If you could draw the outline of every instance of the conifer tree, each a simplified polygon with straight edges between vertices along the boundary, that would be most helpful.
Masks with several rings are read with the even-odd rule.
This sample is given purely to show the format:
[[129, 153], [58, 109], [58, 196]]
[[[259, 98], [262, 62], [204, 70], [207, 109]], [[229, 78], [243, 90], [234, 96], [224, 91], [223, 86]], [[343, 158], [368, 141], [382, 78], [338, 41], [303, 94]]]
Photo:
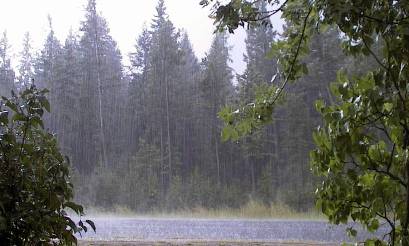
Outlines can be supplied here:
[[18, 81], [18, 89], [21, 89], [25, 87], [29, 86], [34, 78], [33, 57], [32, 51], [31, 40], [29, 32], [26, 32], [24, 36], [23, 43], [23, 48], [20, 54], [20, 62], [18, 70], [19, 74]]
[[1, 96], [5, 96], [7, 97], [11, 95], [11, 91], [16, 89], [15, 88], [14, 82], [15, 76], [15, 74], [11, 66], [10, 56], [9, 51], [10, 53], [10, 45], [8, 40], [7, 33], [5, 30], [0, 40], [0, 94]]
[[[246, 53], [244, 57], [246, 64], [246, 68], [243, 74], [238, 77], [238, 103], [241, 107], [254, 101], [257, 90], [264, 90], [269, 85], [273, 83], [275, 73], [277, 73], [277, 67], [275, 59], [268, 57], [268, 53], [276, 35], [270, 27], [272, 22], [268, 19], [261, 23], [255, 23], [249, 27], [246, 33]], [[248, 170], [252, 194], [256, 196], [256, 190], [258, 190], [257, 177], [259, 172], [265, 177], [260, 189], [267, 190], [271, 189], [272, 183], [267, 184], [265, 180], [272, 180], [273, 171], [276, 172], [271, 166], [277, 162], [278, 135], [276, 131], [277, 126], [275, 121], [271, 126], [259, 130], [250, 136], [245, 137], [241, 142], [240, 146], [243, 154], [244, 165]], [[266, 12], [266, 5], [263, 1], [255, 6], [262, 12]], [[262, 192], [261, 198], [266, 204], [268, 199], [272, 200], [271, 193], [266, 198], [267, 192]]]
[[46, 125], [52, 132], [56, 132], [57, 128], [57, 121], [59, 112], [58, 107], [58, 103], [56, 89], [56, 85], [58, 82], [61, 70], [57, 67], [61, 65], [60, 57], [61, 59], [61, 45], [55, 36], [52, 24], [52, 20], [50, 16], [48, 16], [49, 28], [49, 32], [42, 50], [41, 50], [39, 55], [34, 61], [34, 67], [35, 81], [36, 85], [40, 88], [46, 88], [49, 90], [48, 97], [51, 105], [52, 105], [50, 114], [45, 114], [44, 119]]
[[230, 58], [229, 53], [229, 49], [227, 41], [227, 35], [224, 33], [217, 33], [214, 38], [209, 52], [206, 57], [203, 65], [205, 66], [203, 77], [200, 86], [200, 90], [203, 106], [202, 125], [204, 133], [207, 138], [203, 144], [211, 148], [210, 152], [204, 152], [209, 154], [208, 158], [203, 159], [214, 165], [214, 172], [212, 173], [216, 178], [216, 183], [220, 186], [222, 173], [221, 174], [222, 164], [221, 153], [223, 153], [222, 147], [220, 141], [221, 122], [217, 116], [218, 111], [226, 104], [233, 94], [232, 77], [232, 71], [229, 65]]
[[160, 146], [163, 176], [161, 177], [164, 191], [171, 182], [173, 176], [176, 172], [178, 164], [177, 151], [173, 144], [175, 140], [174, 131], [176, 120], [173, 116], [172, 111], [172, 106], [177, 99], [176, 95], [175, 86], [178, 81], [178, 77], [180, 58], [180, 53], [178, 41], [179, 33], [175, 29], [171, 21], [169, 20], [163, 0], [159, 0], [156, 10], [156, 15], [152, 22], [151, 29], [151, 33], [152, 37], [149, 55], [149, 82], [147, 94], [148, 96], [148, 105], [152, 105], [152, 109], [147, 112], [158, 112], [150, 116], [151, 127], [148, 131], [148, 139], [153, 139], [155, 144]]
[[[120, 139], [113, 137], [113, 131], [107, 131], [117, 125], [115, 121], [119, 118], [115, 115], [120, 112], [119, 108], [121, 104], [120, 100], [121, 96], [120, 94], [122, 83], [122, 75], [121, 56], [115, 42], [109, 34], [109, 30], [105, 19], [97, 13], [95, 0], [89, 0], [87, 5], [85, 19], [82, 23], [81, 28], [82, 35], [80, 41], [80, 47], [82, 55], [81, 65], [82, 69], [80, 104], [84, 106], [81, 109], [80, 135], [83, 139], [83, 143], [87, 146], [90, 146], [91, 151], [84, 148], [80, 155], [83, 161], [83, 168], [88, 171], [92, 170], [96, 165], [108, 166], [109, 165], [116, 165], [113, 153], [117, 150]], [[113, 141], [107, 141], [108, 138]]]

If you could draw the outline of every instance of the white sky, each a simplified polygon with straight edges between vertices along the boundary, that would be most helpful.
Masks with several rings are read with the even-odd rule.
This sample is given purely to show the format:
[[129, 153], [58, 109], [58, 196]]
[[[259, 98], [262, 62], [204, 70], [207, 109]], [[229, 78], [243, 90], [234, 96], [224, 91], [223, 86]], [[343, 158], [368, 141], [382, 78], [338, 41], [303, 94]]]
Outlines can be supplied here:
[[[6, 0], [2, 5], [0, 12], [0, 33], [7, 29], [7, 34], [12, 47], [14, 65], [18, 58], [16, 54], [20, 53], [24, 32], [29, 31], [33, 42], [32, 46], [36, 50], [41, 48], [48, 33], [48, 27], [47, 14], [51, 15], [55, 32], [59, 40], [63, 43], [71, 26], [74, 32], [78, 31], [81, 22], [84, 18], [84, 10], [88, 0]], [[97, 0], [97, 9], [107, 21], [111, 34], [121, 50], [124, 64], [128, 64], [128, 53], [131, 52], [144, 23], [149, 27], [156, 10], [157, 0]], [[211, 20], [208, 16], [209, 8], [203, 9], [199, 4], [200, 0], [164, 0], [170, 19], [177, 28], [186, 30], [197, 56], [201, 59], [208, 50], [211, 44], [214, 28]], [[232, 67], [236, 72], [241, 73], [245, 67], [242, 55], [245, 51], [244, 41], [245, 33], [242, 29], [230, 37], [230, 42], [233, 47], [231, 54], [233, 60]], [[281, 29], [281, 23], [279, 19], [274, 27]]]

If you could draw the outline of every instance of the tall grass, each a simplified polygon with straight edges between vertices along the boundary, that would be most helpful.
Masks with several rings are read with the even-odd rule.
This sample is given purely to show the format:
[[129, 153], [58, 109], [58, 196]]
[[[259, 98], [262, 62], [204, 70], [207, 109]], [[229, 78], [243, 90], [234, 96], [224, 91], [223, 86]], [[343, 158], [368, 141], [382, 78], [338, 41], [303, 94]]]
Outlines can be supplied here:
[[107, 216], [130, 217], [143, 217], [172, 218], [243, 218], [252, 219], [250, 218], [259, 219], [291, 219], [320, 220], [325, 218], [315, 209], [304, 212], [299, 212], [282, 203], [275, 203], [267, 206], [260, 202], [251, 200], [246, 204], [239, 208], [225, 208], [209, 209], [201, 207], [197, 207], [190, 209], [183, 209], [169, 212], [163, 211], [155, 211], [147, 213], [137, 213], [126, 207], [117, 206], [113, 209], [107, 210], [106, 209], [90, 208], [86, 209], [87, 214], [93, 216]]
[[189, 210], [175, 211], [177, 212], [171, 213], [175, 216], [184, 216], [198, 218], [246, 218], [269, 219], [322, 219], [318, 211], [312, 210], [305, 212], [298, 212], [292, 209], [288, 206], [284, 204], [280, 203], [271, 204], [269, 207], [259, 202], [251, 200], [249, 202], [240, 208], [222, 208], [214, 209], [196, 208]]

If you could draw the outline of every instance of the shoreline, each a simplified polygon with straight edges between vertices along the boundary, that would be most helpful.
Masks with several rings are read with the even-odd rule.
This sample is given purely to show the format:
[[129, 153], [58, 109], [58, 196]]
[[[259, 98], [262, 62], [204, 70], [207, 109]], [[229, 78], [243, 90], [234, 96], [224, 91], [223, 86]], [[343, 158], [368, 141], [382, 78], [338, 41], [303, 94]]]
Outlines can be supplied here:
[[208, 246], [216, 246], [220, 245], [227, 246], [240, 245], [274, 246], [287, 246], [291, 245], [298, 246], [312, 246], [316, 245], [329, 246], [334, 246], [339, 244], [331, 242], [313, 242], [291, 241], [266, 241], [254, 240], [256, 241], [248, 240], [194, 240], [182, 239], [160, 240], [144, 240], [132, 240], [131, 241], [125, 240], [124, 241], [118, 240], [111, 241], [93, 240], [79, 240], [78, 243], [79, 246], [123, 246], [140, 245], [144, 246], [151, 245], [159, 246], [164, 245], [173, 245]]

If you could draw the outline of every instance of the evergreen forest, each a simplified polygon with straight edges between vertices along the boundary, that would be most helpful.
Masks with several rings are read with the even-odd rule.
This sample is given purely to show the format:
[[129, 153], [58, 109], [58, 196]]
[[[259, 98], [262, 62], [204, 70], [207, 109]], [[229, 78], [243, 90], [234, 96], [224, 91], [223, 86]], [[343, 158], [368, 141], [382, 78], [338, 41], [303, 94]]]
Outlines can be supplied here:
[[[272, 204], [283, 204], [301, 212], [314, 208], [314, 185], [321, 180], [311, 174], [309, 163], [309, 151], [314, 148], [312, 133], [323, 119], [313, 106], [317, 98], [331, 103], [329, 80], [334, 82], [338, 69], [357, 73], [366, 71], [375, 63], [370, 59], [358, 60], [345, 56], [339, 48], [342, 38], [337, 28], [328, 28], [312, 38], [309, 55], [303, 58], [308, 65], [309, 74], [288, 87], [273, 114], [271, 124], [234, 141], [223, 141], [223, 123], [217, 113], [228, 105], [237, 107], [251, 105], [257, 94], [266, 93], [277, 80], [278, 68], [276, 55], [270, 52], [272, 45], [285, 37], [292, 24], [286, 22], [282, 35], [273, 31], [268, 20], [259, 25], [250, 25], [246, 30], [245, 72], [236, 75], [231, 68], [230, 47], [227, 40], [229, 34], [225, 32], [215, 33], [210, 48], [204, 57], [199, 59], [195, 54], [188, 34], [170, 21], [164, 0], [159, 0], [152, 20], [137, 36], [132, 53], [122, 55], [109, 30], [109, 24], [99, 11], [96, 0], [89, 0], [79, 30], [72, 30], [65, 40], [58, 40], [54, 32], [51, 18], [49, 18], [49, 31], [41, 50], [32, 50], [30, 34], [26, 32], [15, 68], [11, 64], [10, 44], [5, 31], [0, 40], [0, 94], [10, 96], [12, 91], [20, 91], [34, 83], [38, 88], [47, 88], [51, 111], [44, 116], [44, 126], [56, 136], [62, 153], [69, 157], [75, 200], [87, 207], [110, 209], [120, 206], [136, 212], [174, 211], [198, 208], [210, 209], [227, 208], [239, 208], [254, 200], [268, 207]], [[258, 6], [261, 12], [267, 6], [262, 0]], [[130, 66], [123, 66], [125, 58], [130, 60]]]

